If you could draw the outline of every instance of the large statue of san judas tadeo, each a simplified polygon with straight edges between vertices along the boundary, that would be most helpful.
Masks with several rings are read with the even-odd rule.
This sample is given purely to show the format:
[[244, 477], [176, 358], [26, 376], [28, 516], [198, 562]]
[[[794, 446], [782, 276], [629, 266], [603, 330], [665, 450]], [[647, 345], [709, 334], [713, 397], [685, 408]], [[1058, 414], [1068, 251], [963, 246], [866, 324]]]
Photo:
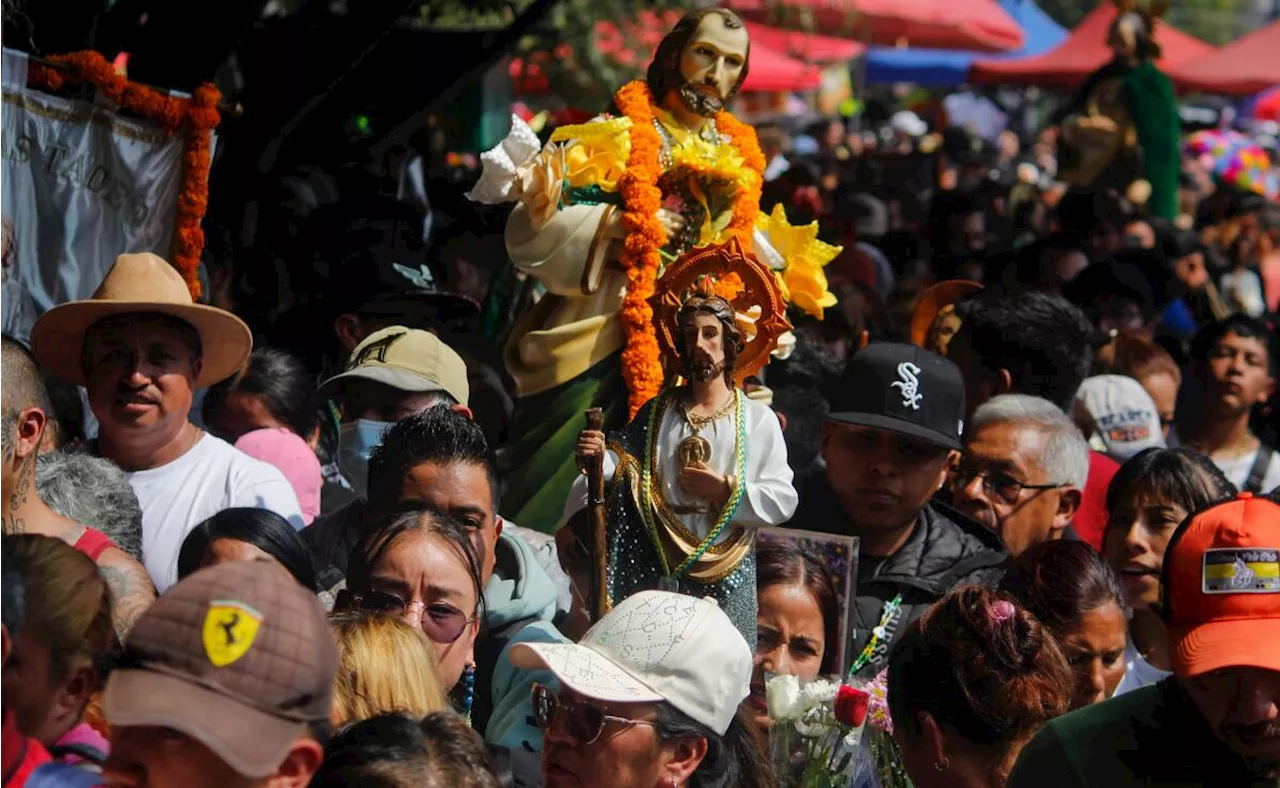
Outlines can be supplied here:
[[516, 324], [504, 352], [507, 369], [516, 383], [517, 407], [504, 465], [508, 468], [503, 514], [518, 523], [550, 532], [558, 524], [569, 488], [578, 472], [573, 455], [585, 408], [603, 407], [606, 427], [620, 427], [661, 390], [663, 374], [649, 300], [661, 271], [684, 251], [737, 239], [773, 272], [786, 301], [818, 316], [834, 302], [822, 269], [840, 250], [817, 240], [817, 226], [792, 227], [780, 207], [766, 217], [758, 209], [765, 162], [753, 129], [723, 109], [749, 74], [750, 41], [743, 21], [727, 9], [709, 8], [687, 13], [661, 42], [645, 79], [626, 84], [616, 93], [614, 110], [587, 123], [557, 128], [544, 148], [526, 124], [514, 118], [510, 137], [482, 157], [485, 172], [468, 197], [482, 203], [517, 202], [505, 230], [506, 249], [518, 270], [534, 278], [545, 294]]

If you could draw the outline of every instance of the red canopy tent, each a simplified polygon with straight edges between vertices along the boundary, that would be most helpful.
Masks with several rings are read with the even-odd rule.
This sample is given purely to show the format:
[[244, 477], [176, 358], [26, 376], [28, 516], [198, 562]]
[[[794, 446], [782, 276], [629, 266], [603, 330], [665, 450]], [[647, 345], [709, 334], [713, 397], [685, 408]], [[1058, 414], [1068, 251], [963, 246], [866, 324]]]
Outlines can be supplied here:
[[790, 20], [802, 14], [811, 17], [813, 26], [827, 35], [836, 35], [878, 45], [957, 49], [982, 52], [1002, 52], [1016, 49], [1023, 45], [1023, 30], [995, 0], [726, 0], [722, 3], [753, 21], [773, 23], [776, 19]]
[[865, 50], [865, 46], [856, 41], [812, 33], [785, 30], [747, 21], [747, 28], [753, 48], [759, 45], [781, 52], [808, 62], [824, 64], [848, 61], [860, 56]]
[[749, 73], [742, 87], [742, 92], [762, 92], [801, 91], [817, 89], [821, 83], [821, 74], [820, 69], [805, 64], [777, 50], [753, 41], [750, 50]]
[[1169, 76], [1179, 90], [1242, 95], [1254, 94], [1280, 84], [1280, 20], [1262, 29], [1255, 31], [1204, 57], [1188, 61], [1170, 69]]
[[[1056, 48], [1038, 56], [1012, 59], [991, 59], [975, 61], [970, 70], [969, 79], [974, 83], [1032, 85], [1050, 89], [1071, 90], [1078, 86], [1086, 77], [1109, 61], [1113, 55], [1106, 42], [1109, 28], [1118, 10], [1110, 3], [1100, 3], [1071, 33], [1067, 39]], [[1214, 52], [1215, 48], [1157, 19], [1155, 27], [1155, 39], [1163, 52], [1157, 64], [1167, 72], [1176, 65], [1203, 57]]]

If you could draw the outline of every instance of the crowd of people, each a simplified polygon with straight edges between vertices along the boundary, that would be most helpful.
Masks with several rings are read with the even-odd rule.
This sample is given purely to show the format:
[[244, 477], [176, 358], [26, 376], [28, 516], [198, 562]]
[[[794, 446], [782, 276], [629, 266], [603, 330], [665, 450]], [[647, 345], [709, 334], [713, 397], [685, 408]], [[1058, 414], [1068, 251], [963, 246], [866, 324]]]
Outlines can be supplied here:
[[[600, 563], [582, 485], [551, 502], [559, 516], [507, 519], [516, 424], [572, 414], [512, 412], [520, 393], [501, 363], [500, 339], [540, 292], [510, 299], [513, 270], [490, 236], [453, 232], [434, 242], [420, 270], [368, 244], [363, 275], [328, 284], [322, 332], [271, 347], [234, 310], [234, 294], [197, 304], [180, 274], [155, 253], [122, 254], [92, 298], [58, 305], [2, 344], [3, 786], [577, 786], [733, 788], [776, 785], [765, 684], [768, 675], [884, 677], [895, 745], [915, 786], [1280, 785], [1280, 463], [1276, 381], [1280, 371], [1280, 206], [1213, 178], [1195, 157], [1185, 159], [1177, 220], [1155, 218], [1141, 194], [1068, 188], [1056, 179], [1056, 130], [989, 142], [899, 114], [871, 133], [831, 120], [801, 131], [762, 125], [765, 213], [777, 205], [843, 248], [824, 274], [835, 299], [822, 320], [793, 311], [794, 345], [735, 390], [724, 332], [703, 326], [709, 376], [770, 440], [768, 484], [712, 474], [686, 482], [722, 504], [744, 485], [747, 510], [791, 528], [857, 538], [856, 568], [844, 593], [825, 558], [787, 540], [753, 546], [751, 605], [729, 605], [660, 583], [598, 605]], [[604, 458], [612, 475], [621, 455], [583, 422], [573, 432], [578, 459]], [[492, 293], [448, 291], [444, 279], [490, 283]]]

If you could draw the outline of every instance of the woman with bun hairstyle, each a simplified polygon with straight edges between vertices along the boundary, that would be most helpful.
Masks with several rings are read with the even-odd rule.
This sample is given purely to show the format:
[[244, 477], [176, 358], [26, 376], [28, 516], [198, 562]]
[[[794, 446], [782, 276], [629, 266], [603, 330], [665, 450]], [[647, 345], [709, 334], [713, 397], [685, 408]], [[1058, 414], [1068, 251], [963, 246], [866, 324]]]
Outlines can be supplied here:
[[949, 593], [907, 628], [890, 661], [888, 672], [888, 702], [895, 739], [902, 753], [905, 770], [916, 788], [967, 786], [993, 788], [1002, 786], [1022, 746], [1048, 721], [1068, 711], [1075, 681], [1065, 657], [1049, 631], [1034, 616], [1005, 593], [967, 585]]
[[999, 589], [1010, 594], [1040, 620], [1053, 634], [1064, 651], [1077, 681], [1071, 709], [1084, 707], [1110, 698], [1125, 673], [1124, 658], [1128, 610], [1124, 593], [1114, 572], [1089, 544], [1077, 541], [1056, 540], [1037, 544], [1019, 556], [1002, 579]]

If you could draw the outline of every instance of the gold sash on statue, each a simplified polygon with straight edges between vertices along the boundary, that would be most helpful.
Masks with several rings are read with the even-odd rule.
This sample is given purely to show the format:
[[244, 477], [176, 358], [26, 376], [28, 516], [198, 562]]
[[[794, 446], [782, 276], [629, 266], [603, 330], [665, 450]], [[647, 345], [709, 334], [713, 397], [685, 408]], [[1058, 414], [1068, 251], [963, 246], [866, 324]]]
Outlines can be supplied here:
[[[702, 540], [685, 526], [662, 497], [660, 489], [663, 485], [655, 485], [650, 501], [641, 501], [640, 466], [639, 460], [623, 450], [620, 444], [610, 443], [609, 448], [618, 458], [618, 477], [626, 484], [639, 514], [641, 506], [647, 506], [654, 515], [654, 521], [660, 524], [659, 538], [669, 566], [677, 566], [696, 552]], [[705, 584], [719, 582], [733, 572], [754, 548], [755, 530], [736, 526], [724, 541], [710, 546], [686, 574], [690, 579]]]

